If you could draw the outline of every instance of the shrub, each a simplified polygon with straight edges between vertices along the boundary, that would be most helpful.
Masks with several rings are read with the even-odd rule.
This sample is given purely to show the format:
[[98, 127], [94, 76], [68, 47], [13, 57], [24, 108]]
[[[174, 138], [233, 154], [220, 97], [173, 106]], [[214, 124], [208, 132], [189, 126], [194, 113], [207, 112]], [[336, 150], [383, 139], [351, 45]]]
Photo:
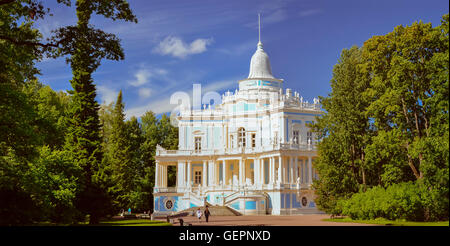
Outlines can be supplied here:
[[392, 185], [385, 188], [378, 186], [369, 189], [365, 192], [355, 193], [349, 200], [338, 200], [337, 207], [341, 209], [343, 215], [347, 215], [353, 219], [376, 219], [380, 217], [391, 220], [397, 220], [402, 219], [412, 221], [421, 221], [442, 218], [443, 213], [448, 215], [448, 212], [442, 211], [440, 207], [433, 206], [429, 201], [430, 196], [436, 199], [446, 200], [448, 204], [448, 198], [443, 197], [439, 198], [429, 193], [433, 191], [429, 189], [424, 189], [423, 185], [417, 182], [407, 182]]

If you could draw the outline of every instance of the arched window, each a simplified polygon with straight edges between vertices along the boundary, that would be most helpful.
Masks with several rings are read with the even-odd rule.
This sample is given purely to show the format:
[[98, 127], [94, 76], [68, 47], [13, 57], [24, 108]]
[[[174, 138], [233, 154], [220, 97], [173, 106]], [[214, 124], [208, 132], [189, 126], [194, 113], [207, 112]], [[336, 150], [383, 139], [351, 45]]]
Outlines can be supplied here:
[[202, 147], [201, 146], [201, 137], [195, 137], [195, 143], [194, 141], [195, 148], [195, 152], [201, 152]]
[[300, 138], [299, 131], [299, 130], [293, 130], [293, 143], [295, 144], [299, 144], [300, 141], [299, 136]]
[[313, 136], [311, 131], [308, 131], [307, 134], [307, 144], [312, 144]]
[[243, 128], [239, 128], [238, 133], [238, 141], [239, 147], [245, 147], [246, 145], [246, 136], [245, 129]]

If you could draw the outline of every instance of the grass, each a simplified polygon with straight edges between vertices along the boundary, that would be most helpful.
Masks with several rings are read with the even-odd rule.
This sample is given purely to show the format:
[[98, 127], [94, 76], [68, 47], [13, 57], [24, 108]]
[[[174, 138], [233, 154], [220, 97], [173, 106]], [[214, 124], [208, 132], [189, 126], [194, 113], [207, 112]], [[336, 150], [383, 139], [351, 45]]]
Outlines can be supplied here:
[[172, 224], [162, 221], [157, 221], [145, 219], [132, 219], [128, 220], [114, 220], [104, 221], [100, 222], [99, 226], [172, 226]]
[[70, 226], [171, 226], [173, 225], [164, 221], [158, 221], [146, 219], [113, 219], [111, 220], [102, 221], [98, 224], [94, 225], [90, 225], [86, 222], [87, 223], [82, 223], [82, 222], [75, 224], [60, 224], [48, 222], [42, 222], [31, 224], [34, 226], [63, 226], [61, 227]]
[[342, 217], [344, 218], [323, 219], [323, 221], [338, 222], [358, 223], [367, 224], [387, 225], [392, 226], [445, 226], [449, 227], [449, 221], [428, 222], [424, 222], [406, 221], [400, 220], [394, 221], [381, 218], [379, 218], [372, 220], [351, 220], [353, 219], [346, 217]]

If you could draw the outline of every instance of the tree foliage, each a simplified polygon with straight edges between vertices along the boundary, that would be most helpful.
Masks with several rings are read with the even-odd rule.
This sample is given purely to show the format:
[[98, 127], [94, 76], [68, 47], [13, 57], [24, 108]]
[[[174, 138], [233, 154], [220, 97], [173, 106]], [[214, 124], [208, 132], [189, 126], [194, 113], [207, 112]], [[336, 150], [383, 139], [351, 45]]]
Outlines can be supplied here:
[[[169, 149], [175, 149], [178, 145], [178, 129], [172, 126], [169, 121], [169, 117], [163, 114], [159, 120], [152, 111], [147, 111], [141, 118], [140, 123], [136, 117], [125, 120], [123, 109], [124, 107], [120, 92], [115, 104], [106, 105], [102, 106], [100, 117], [102, 123], [102, 132], [104, 132], [103, 147], [105, 153], [104, 160], [104, 165], [110, 167], [110, 174], [113, 180], [111, 192], [114, 198], [114, 203], [117, 210], [129, 208], [140, 211], [145, 211], [153, 209], [153, 195], [155, 164], [154, 157], [157, 145], [163, 146]], [[175, 185], [175, 181], [176, 169], [169, 171], [169, 185]]]
[[448, 137], [448, 79], [449, 75], [448, 26], [448, 13], [442, 17], [441, 25], [436, 27], [420, 22], [414, 23], [410, 26], [396, 26], [394, 31], [383, 36], [375, 36], [365, 42], [362, 48], [353, 47], [342, 52], [340, 60], [333, 70], [332, 91], [328, 97], [321, 99], [326, 112], [313, 127], [321, 140], [319, 144], [319, 156], [316, 166], [321, 178], [315, 185], [318, 196], [318, 205], [327, 212], [338, 213], [349, 210], [343, 210], [341, 200], [349, 199], [355, 193], [361, 192], [355, 200], [369, 198], [376, 189], [364, 196], [366, 187], [384, 187], [388, 193], [392, 190], [388, 187], [405, 182], [416, 182], [417, 192], [424, 192], [419, 195], [426, 202], [419, 205], [426, 208], [420, 218], [427, 219], [438, 219], [448, 217], [448, 154], [449, 150]]

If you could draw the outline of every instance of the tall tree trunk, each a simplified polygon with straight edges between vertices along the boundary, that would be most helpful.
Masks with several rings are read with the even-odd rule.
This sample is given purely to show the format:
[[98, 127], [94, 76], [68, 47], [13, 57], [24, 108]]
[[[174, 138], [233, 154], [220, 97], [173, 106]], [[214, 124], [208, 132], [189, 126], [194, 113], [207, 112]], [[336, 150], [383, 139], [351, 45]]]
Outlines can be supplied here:
[[365, 193], [366, 189], [366, 185], [367, 187], [366, 178], [364, 166], [364, 152], [361, 148], [361, 167], [362, 171], [363, 187]]
[[[410, 167], [413, 173], [416, 178], [416, 179], [420, 179], [422, 175], [423, 174], [419, 174], [419, 173], [414, 165], [412, 157], [411, 158], [410, 154], [407, 154], [408, 160], [408, 164]], [[409, 152], [409, 144], [410, 143], [406, 142], [407, 152]]]

